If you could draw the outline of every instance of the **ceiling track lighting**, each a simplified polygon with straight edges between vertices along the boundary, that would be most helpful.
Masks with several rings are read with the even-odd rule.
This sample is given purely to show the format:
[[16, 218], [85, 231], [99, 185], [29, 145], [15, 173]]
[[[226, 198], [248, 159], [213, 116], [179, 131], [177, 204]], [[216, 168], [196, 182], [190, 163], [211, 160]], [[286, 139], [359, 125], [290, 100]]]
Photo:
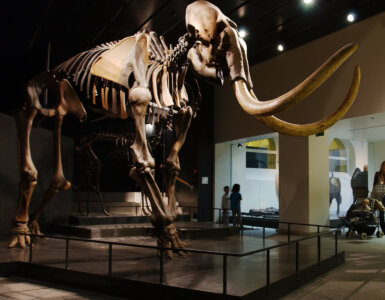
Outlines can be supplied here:
[[310, 5], [314, 4], [314, 0], [303, 0], [303, 3], [306, 5]]
[[244, 28], [239, 28], [239, 35], [241, 38], [245, 38], [246, 37], [248, 33], [246, 29]]
[[350, 12], [347, 16], [347, 21], [351, 23], [355, 21], [356, 19], [356, 14], [352, 12]]

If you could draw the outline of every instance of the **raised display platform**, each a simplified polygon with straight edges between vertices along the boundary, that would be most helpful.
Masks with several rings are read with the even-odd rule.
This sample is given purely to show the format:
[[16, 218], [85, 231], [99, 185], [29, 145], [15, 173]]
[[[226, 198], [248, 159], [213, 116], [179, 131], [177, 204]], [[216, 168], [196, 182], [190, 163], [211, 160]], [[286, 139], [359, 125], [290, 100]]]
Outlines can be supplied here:
[[[269, 229], [271, 235], [265, 240], [260, 238], [260, 230], [245, 231], [244, 235], [234, 235], [226, 238], [191, 240], [186, 240], [190, 254], [182, 257], [176, 255], [174, 259], [158, 258], [157, 250], [151, 247], [156, 245], [154, 239], [141, 237], [125, 239], [121, 238], [105, 239], [103, 241], [118, 242], [109, 248], [107, 244], [102, 244], [98, 241], [70, 241], [67, 245], [65, 241], [47, 238], [40, 241], [32, 249], [34, 255], [29, 255], [29, 249], [5, 249], [6, 240], [0, 241], [0, 255], [0, 272], [0, 276], [19, 276], [67, 285], [77, 288], [89, 289], [96, 292], [132, 299], [196, 299], [200, 297], [204, 299], [277, 299], [297, 287], [311, 280], [344, 262], [344, 252], [336, 252], [328, 246], [334, 244], [334, 238], [322, 237], [321, 259], [317, 264], [317, 248], [314, 242], [309, 243], [305, 241], [299, 242], [298, 249], [300, 255], [296, 256], [295, 245], [276, 248], [287, 236], [274, 233]], [[265, 252], [251, 254], [246, 256], [238, 256], [267, 247], [271, 247], [268, 257]], [[148, 248], [139, 248], [134, 245], [140, 244]], [[296, 257], [298, 269], [296, 273]], [[191, 250], [206, 252], [200, 253]], [[268, 280], [265, 273], [269, 274]]]
[[[94, 214], [89, 216], [70, 216], [69, 220], [69, 224], [51, 223], [43, 227], [43, 231], [49, 233], [85, 238], [116, 237], [141, 236], [150, 236], [154, 237], [154, 229], [149, 216], [132, 216], [122, 215], [106, 216], [102, 214]], [[183, 238], [219, 238], [231, 235], [239, 232], [239, 228], [235, 228], [216, 224], [206, 223], [200, 223], [192, 221], [190, 215], [178, 215], [175, 224], [178, 230], [179, 236]]]

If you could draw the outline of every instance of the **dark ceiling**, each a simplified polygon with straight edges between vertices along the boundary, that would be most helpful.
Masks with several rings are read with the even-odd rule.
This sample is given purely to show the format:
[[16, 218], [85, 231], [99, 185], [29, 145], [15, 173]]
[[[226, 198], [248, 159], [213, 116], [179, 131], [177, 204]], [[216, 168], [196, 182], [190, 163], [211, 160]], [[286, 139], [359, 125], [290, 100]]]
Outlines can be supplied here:
[[[13, 1], [2, 1], [1, 18], [5, 32], [2, 37], [3, 43], [2, 50], [5, 67], [7, 71], [8, 87], [19, 89], [18, 83], [44, 69], [46, 64], [48, 44], [51, 44], [51, 66], [55, 65], [77, 53], [101, 43], [119, 39], [133, 34], [139, 30], [148, 29], [164, 35], [167, 43], [176, 43], [179, 36], [185, 33], [184, 15], [186, 6], [193, 1], [169, 0], [112, 0], [108, 1], [96, 0], [68, 0], [64, 1], [42, 0], [24, 1], [17, 0]], [[385, 0], [314, 0], [314, 5], [305, 6], [302, 0], [235, 0], [225, 1], [213, 0], [212, 2], [240, 26], [247, 28], [248, 34], [245, 39], [248, 46], [248, 56], [251, 65], [279, 54], [276, 47], [279, 41], [284, 43], [287, 49], [291, 49], [349, 25], [346, 19], [347, 12], [354, 11], [357, 16], [357, 22], [385, 10]]]

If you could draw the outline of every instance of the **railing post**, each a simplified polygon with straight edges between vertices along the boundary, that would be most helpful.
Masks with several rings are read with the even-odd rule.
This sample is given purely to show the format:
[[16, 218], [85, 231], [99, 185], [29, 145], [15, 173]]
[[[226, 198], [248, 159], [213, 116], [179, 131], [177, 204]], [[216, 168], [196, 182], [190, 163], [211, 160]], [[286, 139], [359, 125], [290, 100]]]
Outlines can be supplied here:
[[265, 242], [265, 226], [263, 226], [263, 242]]
[[320, 227], [321, 226], [317, 225], [317, 234], [321, 233], [320, 232]]
[[296, 241], [296, 276], [298, 276], [299, 266], [299, 241]]
[[318, 263], [318, 267], [320, 267], [321, 257], [321, 238], [319, 234], [317, 237], [317, 247]]
[[29, 235], [30, 239], [29, 250], [29, 264], [33, 263], [32, 262], [32, 237], [33, 236]]
[[66, 271], [68, 269], [68, 265], [69, 251], [69, 240], [67, 237], [66, 241], [66, 245], [65, 260], [65, 267]]
[[227, 293], [227, 256], [225, 253], [223, 256], [223, 294], [226, 295]]
[[111, 277], [112, 273], [112, 245], [113, 244], [109, 243], [109, 249], [108, 264], [108, 276]]
[[164, 271], [163, 268], [163, 249], [160, 249], [160, 276], [159, 281], [160, 285], [163, 285], [163, 274], [164, 276], [163, 271]]
[[337, 253], [338, 255], [337, 251], [338, 253], [337, 248], [337, 234], [335, 231], [335, 256], [337, 259]]
[[290, 242], [291, 227], [291, 225], [292, 224], [288, 223], [288, 242]]
[[242, 237], [244, 232], [243, 231], [243, 223], [242, 212], [240, 215], [240, 225], [241, 233]]
[[269, 295], [270, 276], [270, 249], [267, 249], [266, 260], [266, 295]]

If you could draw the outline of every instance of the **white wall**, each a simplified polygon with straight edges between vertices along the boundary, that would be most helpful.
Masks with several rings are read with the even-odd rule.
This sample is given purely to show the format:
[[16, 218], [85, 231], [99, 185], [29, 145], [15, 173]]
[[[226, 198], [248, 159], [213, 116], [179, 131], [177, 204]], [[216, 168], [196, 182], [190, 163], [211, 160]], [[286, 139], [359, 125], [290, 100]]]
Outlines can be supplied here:
[[385, 161], [385, 143], [384, 141], [382, 142], [378, 142], [374, 143], [374, 151], [373, 155], [374, 159], [374, 169], [371, 177], [372, 181], [371, 180], [372, 184], [369, 187], [370, 191], [373, 185], [373, 180], [375, 172], [379, 171], [380, 167], [382, 162]]
[[240, 184], [242, 197], [241, 208], [242, 212], [249, 212], [250, 209], [263, 209], [269, 207], [273, 207], [278, 208], [278, 198], [276, 186], [276, 170], [268, 169], [246, 168], [246, 146], [243, 142], [242, 148], [238, 148], [237, 145], [233, 145], [232, 150], [232, 184], [236, 183]]
[[[223, 189], [226, 185], [231, 187], [231, 144], [215, 144], [215, 168], [214, 191], [214, 208], [221, 208], [221, 204], [222, 196], [224, 193]], [[214, 220], [218, 222], [219, 213], [217, 210], [215, 213]]]
[[245, 143], [241, 143], [242, 147], [238, 149], [238, 144], [229, 144], [221, 143], [215, 145], [215, 207], [221, 208], [221, 200], [223, 193], [223, 187], [228, 184], [231, 190], [232, 185], [236, 183], [240, 184], [242, 197], [241, 208], [242, 212], [249, 212], [250, 209], [263, 209], [269, 207], [279, 208], [277, 189], [277, 170], [267, 169], [246, 168], [246, 147]]
[[[353, 195], [351, 185], [351, 177], [356, 167], [357, 167], [363, 170], [364, 165], [369, 165], [369, 152], [368, 143], [362, 141], [348, 140], [340, 139], [348, 150], [349, 169], [347, 173], [343, 172], [333, 172], [333, 176], [340, 178], [341, 188], [341, 197], [342, 199], [340, 207], [340, 215], [344, 215], [347, 211], [353, 202]], [[337, 212], [337, 204], [334, 198], [330, 207], [330, 214], [335, 216]], [[332, 138], [338, 138], [338, 136], [334, 136], [329, 139], [329, 146]], [[370, 191], [370, 184], [369, 189]], [[328, 175], [331, 176], [331, 174]]]

